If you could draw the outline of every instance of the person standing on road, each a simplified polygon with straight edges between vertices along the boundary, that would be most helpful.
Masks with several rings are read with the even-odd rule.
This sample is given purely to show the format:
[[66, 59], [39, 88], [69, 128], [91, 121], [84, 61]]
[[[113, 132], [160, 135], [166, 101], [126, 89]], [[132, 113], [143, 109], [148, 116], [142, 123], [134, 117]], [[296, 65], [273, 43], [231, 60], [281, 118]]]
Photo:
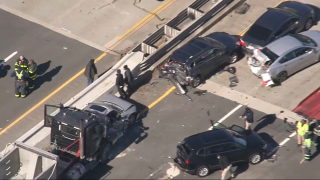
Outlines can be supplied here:
[[94, 62], [94, 59], [91, 59], [88, 63], [85, 69], [84, 75], [87, 77], [87, 86], [88, 86], [93, 83], [94, 79], [94, 77], [97, 73], [97, 69]]
[[305, 161], [310, 161], [311, 156], [311, 152], [312, 144], [311, 138], [309, 133], [305, 133], [304, 138], [305, 139], [304, 142], [304, 149], [305, 147], [304, 153], [304, 157]]
[[218, 154], [217, 157], [219, 160], [219, 164], [222, 172], [221, 176], [221, 180], [228, 179], [230, 178], [226, 178], [226, 174], [229, 172], [231, 176], [231, 178], [234, 178], [234, 172], [232, 170], [232, 165], [226, 156], [225, 156]]
[[132, 85], [133, 77], [131, 70], [129, 69], [127, 65], [123, 65], [125, 66], [123, 67], [125, 71], [124, 76], [125, 76], [124, 81], [127, 86], [127, 93], [131, 93], [132, 89]]
[[314, 126], [313, 135], [313, 142], [316, 147], [318, 144], [318, 138], [320, 135], [320, 121], [317, 121], [315, 128]]
[[308, 125], [306, 120], [305, 119], [301, 120], [301, 121], [297, 123], [297, 136], [298, 146], [301, 146], [304, 141], [304, 136], [309, 130], [309, 125]]
[[11, 77], [15, 77], [15, 97], [19, 98], [20, 97], [25, 98], [26, 96], [27, 79], [29, 78], [29, 74], [22, 68], [19, 67], [12, 72]]
[[253, 112], [250, 108], [246, 107], [244, 113], [238, 118], [244, 119], [245, 121], [245, 130], [251, 130], [251, 125], [254, 121], [254, 116]]
[[120, 95], [120, 97], [124, 99], [125, 97], [126, 99], [126, 95], [123, 88], [124, 88], [124, 79], [122, 73], [121, 75], [121, 71], [119, 68], [117, 71], [116, 77], [117, 75], [116, 79], [116, 83], [117, 89]]
[[28, 72], [28, 68], [29, 64], [28, 60], [23, 56], [19, 56], [21, 57], [15, 62], [15, 70], [16, 72], [22, 70], [26, 71], [27, 72]]
[[34, 82], [37, 76], [37, 65], [32, 58], [29, 62], [29, 66], [28, 70], [29, 76], [28, 81], [28, 85], [29, 89], [34, 89]]

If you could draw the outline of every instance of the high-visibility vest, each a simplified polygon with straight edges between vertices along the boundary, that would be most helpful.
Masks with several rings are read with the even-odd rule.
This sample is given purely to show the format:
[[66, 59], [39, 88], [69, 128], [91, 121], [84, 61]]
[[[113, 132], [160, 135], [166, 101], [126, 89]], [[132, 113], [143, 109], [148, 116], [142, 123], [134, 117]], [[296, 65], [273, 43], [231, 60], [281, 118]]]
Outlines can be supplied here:
[[311, 149], [312, 143], [311, 139], [309, 138], [304, 140], [306, 141], [303, 143], [305, 143], [305, 147], [309, 149]]
[[305, 133], [308, 132], [309, 128], [309, 125], [308, 124], [304, 124], [303, 127], [301, 122], [298, 122], [297, 127], [297, 131], [299, 135], [304, 136]]
[[16, 73], [16, 75], [18, 78], [18, 80], [22, 80], [23, 75], [24, 71], [22, 70], [21, 69], [20, 73]]

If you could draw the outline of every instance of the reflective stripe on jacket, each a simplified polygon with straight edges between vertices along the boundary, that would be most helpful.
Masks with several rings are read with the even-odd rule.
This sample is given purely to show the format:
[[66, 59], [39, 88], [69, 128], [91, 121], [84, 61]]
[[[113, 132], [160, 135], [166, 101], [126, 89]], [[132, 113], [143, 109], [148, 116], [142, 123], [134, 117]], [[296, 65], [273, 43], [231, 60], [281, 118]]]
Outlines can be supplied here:
[[311, 139], [309, 138], [310, 139], [305, 139], [305, 144], [306, 148], [311, 149], [312, 143]]

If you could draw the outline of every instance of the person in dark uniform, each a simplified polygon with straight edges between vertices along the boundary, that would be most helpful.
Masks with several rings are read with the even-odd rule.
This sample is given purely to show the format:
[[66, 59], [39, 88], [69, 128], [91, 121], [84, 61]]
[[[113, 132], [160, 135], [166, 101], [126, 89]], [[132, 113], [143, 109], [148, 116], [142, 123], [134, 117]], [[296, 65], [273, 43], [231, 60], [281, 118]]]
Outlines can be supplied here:
[[226, 178], [227, 173], [230, 173], [231, 178], [234, 178], [235, 176], [233, 171], [232, 170], [232, 165], [226, 156], [222, 155], [219, 155], [218, 153], [217, 157], [219, 160], [219, 164], [222, 172], [221, 176], [221, 180], [228, 179], [230, 178]]
[[28, 85], [29, 89], [34, 89], [34, 82], [37, 76], [37, 65], [32, 58], [29, 62], [29, 66], [28, 70], [29, 76], [28, 81]]
[[123, 88], [124, 88], [124, 79], [122, 73], [121, 75], [121, 71], [119, 68], [117, 71], [116, 77], [117, 75], [116, 79], [116, 83], [117, 89], [119, 93], [121, 98], [126, 98], [126, 95]]
[[21, 57], [15, 62], [15, 71], [20, 70], [18, 71], [23, 70], [27, 72], [28, 72], [28, 68], [29, 64], [28, 60], [23, 56], [19, 56]]
[[20, 97], [25, 98], [26, 96], [27, 79], [29, 78], [29, 75], [27, 71], [26, 71], [22, 68], [18, 67], [13, 73], [12, 71], [11, 77], [15, 77], [15, 97], [19, 98]]
[[97, 73], [97, 69], [94, 62], [94, 59], [91, 59], [87, 65], [85, 69], [84, 75], [87, 77], [87, 84], [88, 86], [93, 83], [94, 79], [94, 77]]
[[250, 108], [246, 107], [244, 112], [240, 118], [245, 120], [245, 130], [251, 130], [251, 125], [254, 121], [254, 116], [253, 112]]
[[320, 121], [317, 121], [317, 122], [313, 130], [313, 142], [315, 146], [318, 146], [318, 138], [320, 135]]
[[131, 93], [132, 89], [132, 83], [133, 79], [134, 79], [131, 71], [128, 67], [127, 65], [123, 65], [125, 66], [123, 67], [125, 71], [124, 76], [125, 76], [124, 81], [127, 86], [127, 93]]

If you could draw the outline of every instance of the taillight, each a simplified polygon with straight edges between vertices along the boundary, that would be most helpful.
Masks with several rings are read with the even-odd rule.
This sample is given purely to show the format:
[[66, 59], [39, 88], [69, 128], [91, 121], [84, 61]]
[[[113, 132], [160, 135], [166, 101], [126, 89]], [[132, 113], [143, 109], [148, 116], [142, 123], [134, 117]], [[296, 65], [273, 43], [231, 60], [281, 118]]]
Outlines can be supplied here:
[[240, 39], [240, 44], [244, 46], [246, 46], [246, 43]]
[[189, 160], [185, 160], [185, 162], [186, 164], [190, 164], [190, 161]]
[[165, 66], [165, 64], [163, 64], [162, 67], [163, 69]]
[[263, 48], [258, 48], [258, 50], [261, 50]]

